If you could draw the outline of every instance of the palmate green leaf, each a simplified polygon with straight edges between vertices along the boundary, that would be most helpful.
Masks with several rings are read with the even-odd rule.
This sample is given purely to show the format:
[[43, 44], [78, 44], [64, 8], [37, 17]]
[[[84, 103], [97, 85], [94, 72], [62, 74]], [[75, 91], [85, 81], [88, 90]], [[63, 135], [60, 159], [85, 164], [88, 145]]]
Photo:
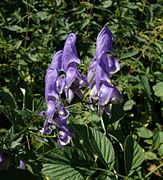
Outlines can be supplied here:
[[91, 171], [90, 168], [93, 161], [82, 151], [78, 149], [74, 149], [68, 148], [64, 150], [62, 150], [54, 149], [44, 156], [43, 161], [44, 162], [42, 172], [43, 174], [51, 179], [63, 179], [67, 180], [71, 179], [73, 180], [82, 179], [89, 174], [93, 173], [95, 171]]
[[90, 138], [90, 143], [92, 144], [92, 148], [94, 152], [101, 161], [104, 162], [105, 166], [106, 164], [108, 168], [111, 169], [113, 168], [115, 161], [115, 154], [114, 149], [110, 140], [103, 134], [99, 131], [95, 130], [94, 128], [90, 128], [90, 134], [88, 134], [88, 138]]
[[102, 162], [106, 167], [107, 168], [112, 169], [114, 165], [115, 161], [115, 154], [114, 149], [110, 140], [102, 133], [94, 128], [89, 128], [85, 126], [79, 125], [74, 125], [74, 129], [76, 134], [77, 134], [79, 138], [82, 138], [83, 142], [84, 149], [85, 147], [87, 151], [93, 159], [94, 158]]
[[44, 164], [43, 166], [42, 173], [46, 176], [50, 178], [50, 180], [56, 179], [60, 180], [64, 179], [65, 180], [82, 180], [83, 178], [79, 171], [78, 171], [76, 167], [72, 167], [71, 164], [67, 164], [57, 163], [54, 162], [54, 164]]
[[126, 139], [125, 143], [124, 152], [124, 156], [125, 166], [126, 174], [128, 177], [132, 175], [137, 168], [141, 165], [145, 158], [145, 156], [143, 150], [137, 142], [133, 140], [133, 139], [130, 134]]
[[103, 173], [99, 175], [98, 178], [100, 180], [112, 180], [114, 178], [111, 178], [109, 174], [105, 173]]

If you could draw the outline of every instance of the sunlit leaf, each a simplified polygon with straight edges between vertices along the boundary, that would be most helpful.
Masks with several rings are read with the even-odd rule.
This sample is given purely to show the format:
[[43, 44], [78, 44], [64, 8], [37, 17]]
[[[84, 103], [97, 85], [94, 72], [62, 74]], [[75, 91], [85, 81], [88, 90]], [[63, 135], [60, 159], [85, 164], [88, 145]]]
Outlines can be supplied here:
[[157, 155], [154, 153], [150, 151], [146, 151], [148, 152], [145, 152], [145, 160], [156, 160], [157, 159]]
[[123, 107], [123, 110], [126, 111], [131, 110], [135, 104], [136, 104], [134, 100], [130, 99], [132, 100], [128, 100], [127, 103], [126, 101]]
[[140, 127], [142, 128], [136, 128], [137, 130], [138, 135], [143, 138], [149, 138], [153, 136], [153, 135], [152, 131], [144, 127]]
[[161, 82], [157, 83], [157, 84], [153, 86], [154, 94], [159, 97], [162, 97], [163, 95], [163, 82]]

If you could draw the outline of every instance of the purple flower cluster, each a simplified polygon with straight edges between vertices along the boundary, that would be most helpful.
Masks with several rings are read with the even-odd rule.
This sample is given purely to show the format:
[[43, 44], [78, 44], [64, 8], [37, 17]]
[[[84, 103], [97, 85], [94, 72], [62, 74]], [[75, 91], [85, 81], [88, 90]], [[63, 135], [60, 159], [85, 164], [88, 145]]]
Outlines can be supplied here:
[[54, 56], [52, 60], [51, 64], [47, 70], [45, 80], [45, 97], [47, 106], [46, 115], [46, 119], [44, 125], [44, 127], [41, 132], [44, 134], [51, 133], [51, 125], [55, 125], [56, 128], [58, 133], [58, 141], [61, 146], [65, 145], [69, 143], [71, 138], [71, 132], [67, 124], [67, 119], [69, 115], [69, 111], [62, 105], [61, 100], [61, 94], [64, 93], [66, 97], [67, 102], [70, 104], [75, 94], [76, 95], [82, 99], [83, 97], [81, 90], [81, 87], [85, 87], [87, 84], [87, 78], [80, 74], [77, 68], [77, 65], [81, 63], [78, 57], [75, 42], [76, 44], [76, 36], [74, 33], [70, 33], [67, 37], [67, 38], [65, 42], [63, 50], [57, 52]]
[[108, 29], [104, 27], [99, 34], [97, 38], [96, 49], [96, 55], [91, 62], [88, 72], [87, 78], [78, 72], [77, 66], [81, 63], [78, 57], [75, 42], [76, 44], [76, 36], [74, 33], [70, 33], [67, 37], [64, 46], [63, 50], [58, 51], [53, 57], [51, 64], [47, 70], [45, 80], [45, 96], [47, 107], [46, 114], [46, 118], [43, 129], [41, 131], [42, 134], [47, 134], [52, 132], [51, 125], [55, 125], [56, 129], [58, 133], [58, 141], [61, 146], [63, 146], [69, 143], [71, 139], [72, 134], [67, 124], [67, 119], [69, 116], [69, 111], [65, 108], [61, 102], [61, 94], [64, 93], [68, 103], [71, 103], [75, 95], [82, 99], [83, 97], [82, 93], [81, 88], [88, 86], [90, 90], [90, 98], [91, 104], [98, 99], [98, 109], [100, 116], [104, 111], [109, 114], [110, 112], [108, 109], [108, 104], [118, 103], [121, 98], [121, 96], [119, 92], [111, 82], [110, 77], [120, 69], [118, 61], [112, 56], [107, 56], [107, 53], [112, 51], [112, 42], [113, 38], [112, 34]]
[[88, 72], [87, 79], [89, 84], [90, 94], [90, 102], [93, 104], [95, 100], [98, 100], [98, 111], [101, 116], [104, 112], [110, 115], [110, 109], [108, 108], [108, 104], [116, 104], [121, 100], [121, 96], [119, 91], [116, 88], [111, 82], [111, 76], [118, 71], [119, 71], [120, 67], [120, 66], [118, 62], [114, 57], [110, 55], [109, 57], [107, 54], [108, 52], [112, 52], [112, 46], [113, 36], [111, 32], [105, 27], [100, 31], [98, 35], [96, 45], [96, 55], [92, 60], [89, 67]]

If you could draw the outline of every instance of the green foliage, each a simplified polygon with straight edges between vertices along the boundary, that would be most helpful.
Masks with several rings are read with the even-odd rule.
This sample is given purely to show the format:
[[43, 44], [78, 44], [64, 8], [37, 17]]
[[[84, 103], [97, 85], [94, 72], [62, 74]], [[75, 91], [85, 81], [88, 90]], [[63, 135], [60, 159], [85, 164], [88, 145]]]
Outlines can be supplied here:
[[141, 165], [144, 160], [144, 154], [142, 149], [138, 143], [133, 140], [131, 136], [128, 136], [125, 143], [124, 155], [125, 165], [126, 172], [127, 176], [131, 176], [137, 168]]
[[[163, 130], [162, 126], [163, 112], [163, 44], [162, 40], [163, 34], [163, 28], [162, 21], [163, 9], [161, 1], [129, 0], [118, 1], [108, 0], [81, 1], [77, 0], [16, 0], [12, 1], [2, 0], [0, 3], [0, 63], [0, 77], [1, 81], [0, 98], [0, 153], [4, 152], [10, 163], [8, 171], [2, 173], [7, 173], [17, 177], [19, 173], [19, 161], [24, 160], [26, 172], [22, 174], [27, 178], [33, 176], [39, 179], [98, 179], [102, 180], [117, 179], [160, 179], [163, 174]], [[71, 114], [69, 121], [69, 125], [73, 127], [74, 135], [71, 144], [63, 149], [58, 147], [56, 143], [56, 134], [44, 136], [40, 134], [45, 117], [40, 117], [39, 113], [46, 110], [44, 99], [44, 78], [47, 67], [51, 60], [53, 53], [57, 51], [63, 47], [63, 43], [68, 33], [73, 32], [78, 35], [77, 46], [78, 53], [82, 63], [79, 70], [84, 74], [87, 74], [88, 67], [91, 60], [95, 54], [95, 43], [97, 35], [103, 26], [108, 27], [112, 32], [114, 36], [113, 53], [120, 63], [121, 69], [113, 78], [113, 82], [121, 92], [123, 97], [122, 104], [113, 105], [112, 110], [112, 116], [103, 115], [101, 120], [96, 112], [91, 112], [89, 106], [86, 102], [76, 102], [66, 106]], [[88, 101], [87, 91], [86, 89], [84, 101]]]

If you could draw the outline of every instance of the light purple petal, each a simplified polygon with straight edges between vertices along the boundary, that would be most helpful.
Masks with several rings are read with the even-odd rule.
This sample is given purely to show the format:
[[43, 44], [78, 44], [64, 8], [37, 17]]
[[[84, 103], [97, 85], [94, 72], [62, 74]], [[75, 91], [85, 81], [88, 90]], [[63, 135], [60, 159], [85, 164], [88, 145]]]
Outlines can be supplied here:
[[109, 51], [112, 51], [112, 46], [113, 36], [111, 32], [112, 31], [110, 31], [105, 27], [103, 28], [102, 29], [98, 35], [96, 45], [96, 57], [98, 58], [102, 55], [100, 54], [105, 54]]
[[90, 91], [90, 97], [95, 100], [97, 100], [98, 96], [98, 92], [95, 84]]
[[66, 41], [65, 42], [63, 51], [62, 62], [63, 70], [66, 71], [68, 70], [66, 69], [70, 66], [76, 67], [76, 65], [80, 63], [80, 61], [78, 57], [75, 42], [76, 44], [76, 35], [74, 33], [70, 33], [67, 37]]
[[72, 67], [68, 68], [68, 69], [66, 73], [66, 88], [69, 88], [75, 80], [77, 76], [77, 69], [73, 67]]
[[97, 91], [99, 92], [100, 90], [101, 85], [104, 83], [112, 84], [111, 83], [111, 81], [108, 76], [103, 70], [102, 67], [97, 64], [96, 71], [96, 75], [95, 79]]
[[49, 100], [53, 100], [58, 98], [58, 94], [56, 90], [56, 82], [58, 77], [58, 73], [56, 69], [48, 69], [46, 74], [45, 81], [45, 98], [47, 103]]
[[66, 101], [67, 99], [68, 103], [72, 103], [71, 102], [74, 97], [74, 92], [69, 88], [67, 89], [65, 89]]
[[60, 95], [62, 93], [65, 87], [66, 83], [65, 77], [59, 77], [56, 82], [57, 91]]
[[113, 86], [103, 84], [100, 89], [99, 94], [99, 104], [103, 106], [104, 106], [109, 103], [115, 104], [119, 103], [119, 102], [121, 98], [120, 92]]
[[49, 68], [56, 69], [59, 71], [60, 69], [61, 71], [62, 65], [61, 67], [62, 63], [61, 59], [62, 57], [63, 51], [61, 50], [59, 51], [55, 54], [54, 55], [52, 59], [52, 60], [51, 64]]
[[53, 101], [48, 101], [47, 105], [46, 116], [49, 123], [51, 123], [55, 112], [56, 110], [55, 102]]
[[62, 126], [65, 121], [63, 121], [63, 120], [67, 119], [70, 113], [69, 112], [64, 106], [61, 106], [59, 110], [58, 108], [59, 114], [60, 118], [61, 116], [61, 121], [63, 122], [62, 124]]
[[21, 159], [20, 161], [20, 166], [19, 164], [20, 168], [21, 169], [25, 169], [25, 164]]

